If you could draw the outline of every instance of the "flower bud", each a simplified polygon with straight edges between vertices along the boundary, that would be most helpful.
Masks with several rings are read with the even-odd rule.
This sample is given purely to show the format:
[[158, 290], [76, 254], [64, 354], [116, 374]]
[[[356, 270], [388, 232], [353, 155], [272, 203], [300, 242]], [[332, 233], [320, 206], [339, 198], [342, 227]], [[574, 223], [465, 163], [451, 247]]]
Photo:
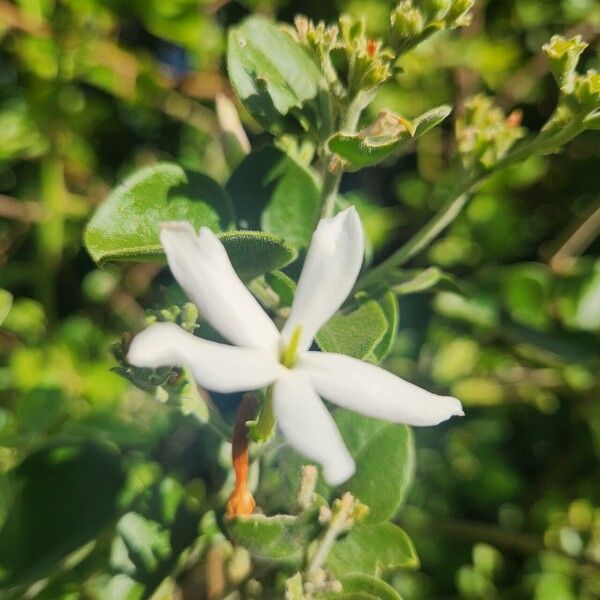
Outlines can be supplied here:
[[541, 48], [548, 55], [550, 69], [561, 91], [567, 94], [571, 94], [574, 89], [576, 69], [581, 54], [588, 45], [582, 41], [581, 34], [569, 39], [567, 39], [559, 35], [554, 35], [551, 40]]
[[425, 20], [420, 10], [414, 7], [411, 0], [403, 0], [391, 14], [391, 20], [392, 32], [394, 37], [401, 47], [411, 47], [416, 42], [423, 31], [425, 24]]
[[180, 315], [180, 321], [182, 328], [192, 333], [196, 327], [199, 314], [198, 310], [195, 304], [188, 302], [182, 308]]
[[504, 157], [517, 140], [524, 136], [525, 131], [520, 125], [521, 114], [517, 111], [506, 117], [500, 108], [494, 106], [491, 99], [481, 94], [465, 100], [465, 113], [456, 123], [456, 134], [458, 150], [462, 156], [463, 164], [468, 167], [479, 165], [489, 170]]
[[586, 75], [579, 76], [575, 78], [574, 89], [574, 93], [583, 111], [588, 114], [596, 110], [600, 109], [600, 74], [594, 70], [589, 70]]

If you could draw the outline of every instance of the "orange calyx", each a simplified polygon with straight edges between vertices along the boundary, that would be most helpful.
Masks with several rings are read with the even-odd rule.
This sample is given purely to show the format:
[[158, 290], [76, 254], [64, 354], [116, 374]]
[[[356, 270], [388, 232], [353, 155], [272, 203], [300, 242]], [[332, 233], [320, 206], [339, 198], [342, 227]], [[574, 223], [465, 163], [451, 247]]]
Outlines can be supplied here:
[[251, 394], [245, 394], [237, 411], [232, 440], [232, 459], [235, 478], [235, 487], [226, 504], [226, 516], [232, 518], [251, 515], [256, 505], [254, 498], [247, 486], [249, 467], [249, 461], [248, 448], [249, 444], [247, 422], [254, 417], [256, 410], [256, 399]]

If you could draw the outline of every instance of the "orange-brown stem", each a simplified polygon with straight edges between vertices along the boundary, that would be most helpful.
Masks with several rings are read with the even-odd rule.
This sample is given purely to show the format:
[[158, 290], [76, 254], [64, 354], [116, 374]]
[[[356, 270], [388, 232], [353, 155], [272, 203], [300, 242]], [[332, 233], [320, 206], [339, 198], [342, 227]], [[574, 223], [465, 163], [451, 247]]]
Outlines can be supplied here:
[[252, 515], [255, 507], [255, 501], [247, 486], [248, 480], [249, 463], [248, 448], [249, 444], [247, 422], [253, 419], [256, 413], [257, 405], [256, 398], [250, 394], [245, 394], [238, 409], [234, 426], [232, 444], [232, 459], [235, 476], [235, 487], [227, 503], [226, 513], [229, 518]]

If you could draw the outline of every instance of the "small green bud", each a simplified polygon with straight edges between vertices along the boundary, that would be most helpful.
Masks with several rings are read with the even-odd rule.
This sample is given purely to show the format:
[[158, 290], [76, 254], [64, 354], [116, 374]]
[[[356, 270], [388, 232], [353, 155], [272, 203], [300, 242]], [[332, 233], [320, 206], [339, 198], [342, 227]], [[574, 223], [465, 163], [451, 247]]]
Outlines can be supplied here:
[[600, 73], [593, 70], [589, 70], [586, 75], [576, 76], [574, 83], [574, 90], [575, 96], [584, 111], [589, 114], [593, 111], [600, 109]]
[[506, 117], [500, 108], [494, 106], [491, 99], [482, 94], [479, 94], [466, 100], [465, 105], [465, 113], [456, 123], [456, 131], [457, 145], [465, 166], [470, 167], [478, 164], [489, 170], [497, 163], [504, 158], [515, 142], [524, 136], [525, 130], [520, 126], [521, 114], [518, 110]]
[[421, 11], [413, 6], [411, 0], [403, 0], [392, 13], [390, 17], [393, 35], [402, 49], [404, 47], [408, 48], [416, 43], [425, 26], [425, 20]]
[[188, 302], [182, 308], [180, 315], [180, 321], [181, 325], [186, 331], [193, 332], [196, 327], [199, 315], [198, 310], [195, 304]]
[[161, 403], [163, 403], [163, 404], [167, 402], [169, 398], [169, 394], [165, 388], [161, 386], [157, 386], [155, 392], [155, 399]]
[[364, 19], [355, 19], [348, 15], [344, 14], [339, 17], [339, 26], [343, 42], [347, 46], [351, 46], [355, 40], [365, 37], [365, 24]]
[[570, 95], [573, 91], [575, 82], [576, 68], [581, 54], [587, 46], [580, 35], [567, 39], [559, 35], [554, 35], [551, 40], [541, 48], [548, 55], [550, 69], [561, 91]]

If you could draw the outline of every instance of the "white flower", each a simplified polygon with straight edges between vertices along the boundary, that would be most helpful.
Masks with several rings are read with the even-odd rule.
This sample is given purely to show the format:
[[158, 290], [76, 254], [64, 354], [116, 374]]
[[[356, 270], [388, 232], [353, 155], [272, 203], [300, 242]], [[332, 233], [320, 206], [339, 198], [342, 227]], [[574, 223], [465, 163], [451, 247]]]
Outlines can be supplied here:
[[198, 338], [171, 323], [156, 323], [134, 337], [127, 360], [134, 366], [154, 368], [175, 365], [189, 368], [200, 386], [219, 392], [241, 392], [272, 385], [273, 408], [279, 428], [291, 446], [307, 458], [322, 464], [325, 478], [330, 485], [340, 484], [354, 474], [355, 465], [331, 416], [320, 397], [361, 414], [389, 421], [420, 426], [438, 424], [453, 415], [463, 415], [461, 404], [454, 398], [435, 395], [376, 366], [344, 355], [309, 350], [317, 332], [333, 316], [352, 289], [363, 260], [364, 240], [361, 222], [354, 208], [348, 208], [333, 218], [320, 220], [313, 236], [298, 284], [288, 320], [280, 332], [236, 274], [223, 245], [207, 227], [201, 228], [198, 236], [188, 222], [162, 223], [160, 238], [173, 275], [210, 324], [233, 345], [222, 344]]

